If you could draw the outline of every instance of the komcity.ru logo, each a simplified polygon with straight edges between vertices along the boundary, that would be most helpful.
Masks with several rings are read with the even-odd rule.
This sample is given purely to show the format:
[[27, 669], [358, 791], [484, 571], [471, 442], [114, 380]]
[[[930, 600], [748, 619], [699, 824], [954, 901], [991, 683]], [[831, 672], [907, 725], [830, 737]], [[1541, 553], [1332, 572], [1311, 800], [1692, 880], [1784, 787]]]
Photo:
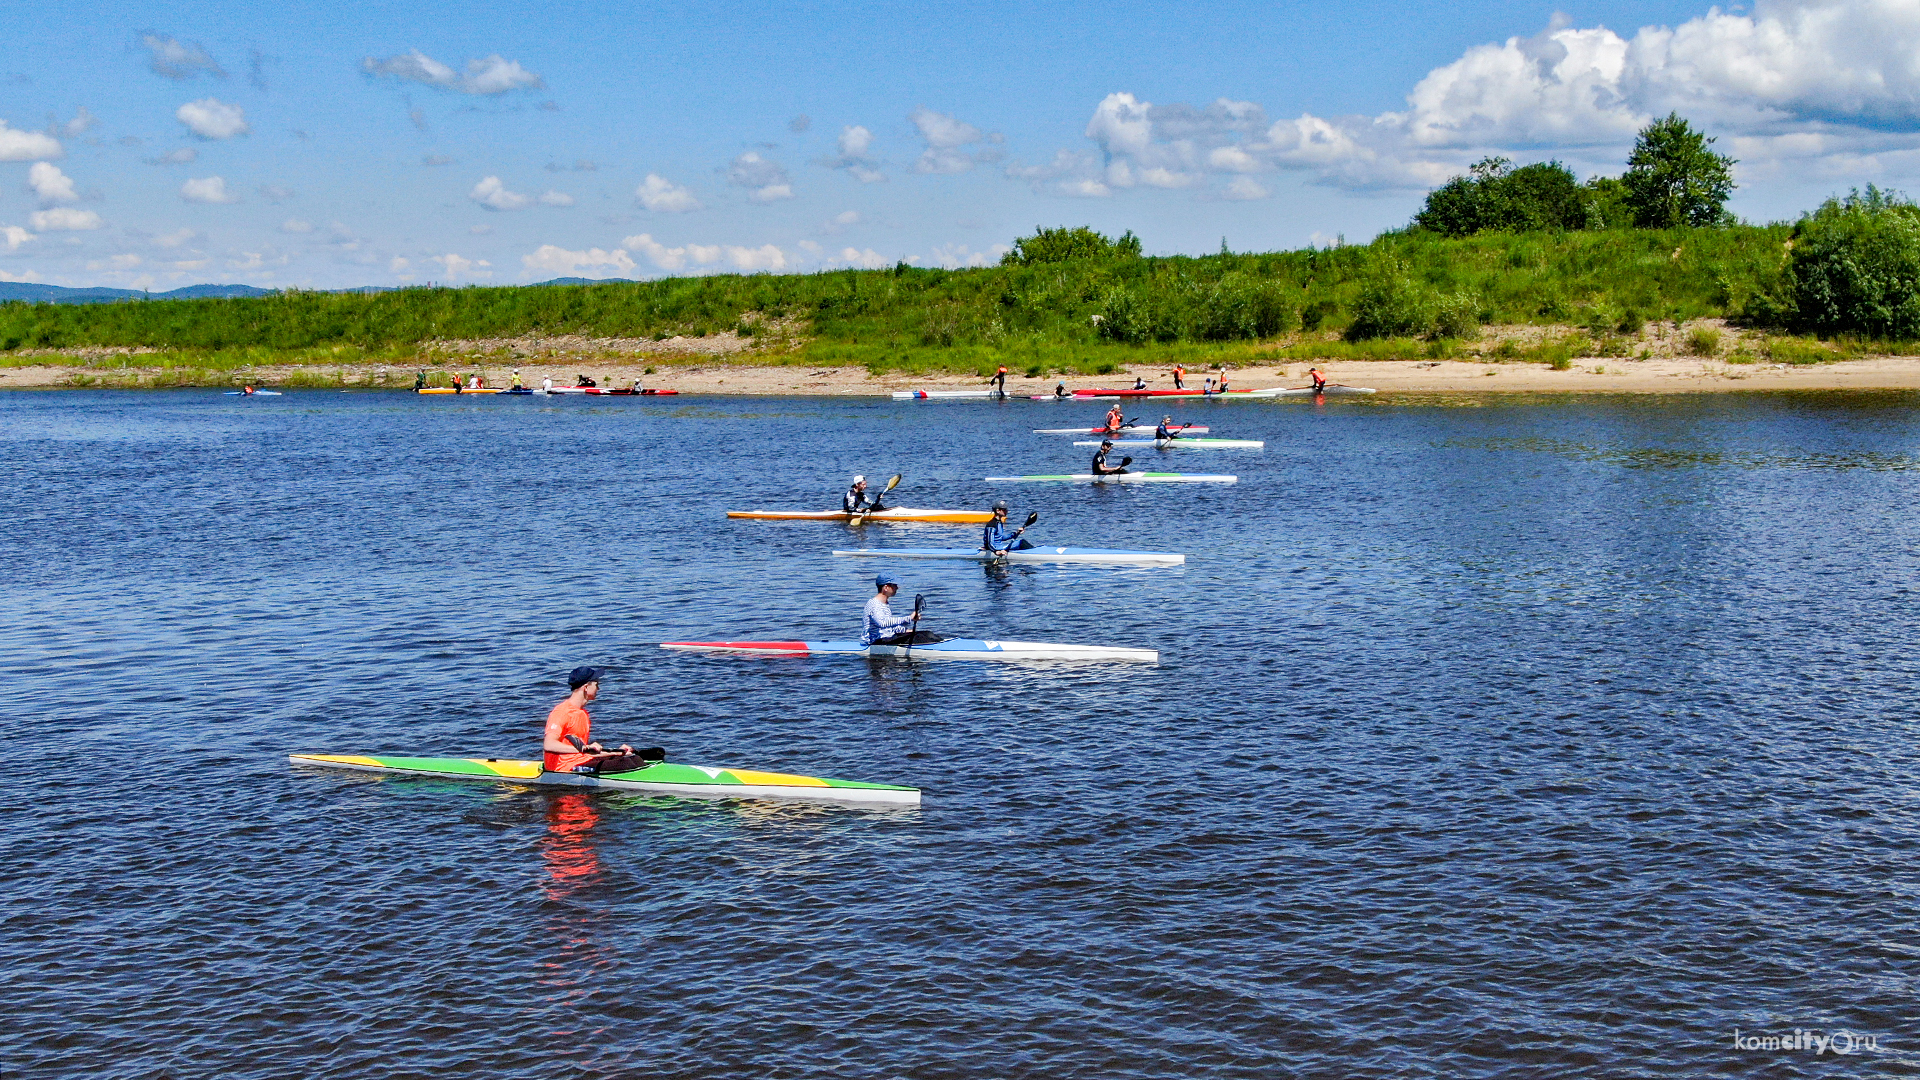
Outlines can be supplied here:
[[1847, 1055], [1859, 1052], [1872, 1052], [1880, 1050], [1877, 1035], [1856, 1033], [1840, 1030], [1827, 1035], [1820, 1035], [1812, 1031], [1796, 1029], [1789, 1035], [1767, 1035], [1745, 1034], [1737, 1028], [1732, 1039], [1737, 1050], [1785, 1052], [1811, 1050], [1818, 1057], [1830, 1051], [1838, 1055]]

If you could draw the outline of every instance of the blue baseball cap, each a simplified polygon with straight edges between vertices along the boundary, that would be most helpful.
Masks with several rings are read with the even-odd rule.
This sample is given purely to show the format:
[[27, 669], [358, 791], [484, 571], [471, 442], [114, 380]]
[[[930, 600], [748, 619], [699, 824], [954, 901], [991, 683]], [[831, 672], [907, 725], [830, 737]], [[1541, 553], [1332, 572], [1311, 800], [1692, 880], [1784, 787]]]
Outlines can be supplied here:
[[882, 573], [875, 577], [875, 582], [876, 590], [887, 585], [893, 585], [897, 587], [901, 584], [898, 579], [889, 574]]
[[607, 669], [602, 667], [580, 666], [572, 670], [567, 678], [570, 689], [576, 689], [588, 683], [598, 681], [604, 674]]

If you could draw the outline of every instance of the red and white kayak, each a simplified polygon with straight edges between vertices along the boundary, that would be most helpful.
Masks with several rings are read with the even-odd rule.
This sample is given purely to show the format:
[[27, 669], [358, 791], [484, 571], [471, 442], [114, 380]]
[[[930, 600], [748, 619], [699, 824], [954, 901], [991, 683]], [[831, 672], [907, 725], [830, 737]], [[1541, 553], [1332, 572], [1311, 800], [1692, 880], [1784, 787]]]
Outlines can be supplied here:
[[553, 395], [593, 395], [616, 396], [667, 396], [679, 394], [677, 390], [650, 388], [619, 388], [579, 387], [554, 387], [544, 392]]
[[[1034, 433], [1044, 434], [1090, 436], [1150, 436], [1157, 431], [1157, 425], [1127, 425], [1116, 431], [1103, 427], [1059, 429], [1032, 429]], [[1207, 425], [1186, 424], [1176, 425], [1172, 428], [1184, 434], [1205, 434], [1211, 430]]]
[[1120, 661], [1158, 663], [1158, 651], [1146, 649], [970, 639], [951, 639], [938, 642], [911, 646], [865, 645], [858, 641], [729, 641], [661, 643], [660, 648], [679, 651], [787, 656], [850, 655], [938, 660], [1057, 661]]
[[1086, 398], [1208, 397], [1252, 395], [1267, 394], [1267, 390], [1232, 390], [1208, 392], [1203, 390], [1143, 389], [1082, 389], [1071, 392], [1075, 397]]

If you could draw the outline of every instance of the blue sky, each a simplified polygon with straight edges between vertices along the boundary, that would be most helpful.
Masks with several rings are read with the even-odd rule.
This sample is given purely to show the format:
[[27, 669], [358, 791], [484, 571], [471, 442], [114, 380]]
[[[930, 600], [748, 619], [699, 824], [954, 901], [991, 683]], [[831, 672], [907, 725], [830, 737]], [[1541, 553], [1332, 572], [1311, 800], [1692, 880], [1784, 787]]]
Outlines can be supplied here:
[[1830, 194], [1868, 183], [1912, 189], [1920, 145], [1920, 3], [1826, 0], [1712, 9], [1679, 3], [1516, 4], [835, 4], [689, 5], [286, 3], [13, 5], [0, 91], [0, 279], [160, 288], [205, 281], [325, 287], [417, 281], [516, 283], [564, 275], [636, 277], [740, 270], [980, 263], [1035, 225], [1080, 224], [1140, 234], [1149, 252], [1283, 249], [1367, 237], [1406, 222], [1429, 188], [1485, 154], [1565, 160], [1580, 173], [1617, 172], [1637, 126], [1675, 108], [1741, 160], [1734, 210], [1754, 220], [1789, 218]]

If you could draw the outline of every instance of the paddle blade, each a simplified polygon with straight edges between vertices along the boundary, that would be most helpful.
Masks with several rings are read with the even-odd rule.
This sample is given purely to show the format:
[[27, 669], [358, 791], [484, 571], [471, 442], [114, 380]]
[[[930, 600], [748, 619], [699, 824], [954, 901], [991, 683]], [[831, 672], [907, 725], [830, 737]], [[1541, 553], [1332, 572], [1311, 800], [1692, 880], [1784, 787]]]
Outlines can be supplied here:
[[664, 761], [666, 757], [666, 752], [663, 748], [654, 747], [636, 750], [634, 755], [642, 760], [651, 761]]
[[924, 607], [925, 598], [923, 594], [916, 594], [913, 612], [917, 616]]
[[1131, 464], [1134, 459], [1129, 456], [1127, 457], [1123, 457], [1119, 467], [1124, 468]]
[[888, 481], [883, 489], [883, 493], [890, 492], [901, 482], [903, 478], [902, 474], [894, 474]]
[[1030, 512], [1029, 516], [1024, 523], [1023, 528], [1032, 526], [1038, 519], [1039, 516], [1037, 512]]

